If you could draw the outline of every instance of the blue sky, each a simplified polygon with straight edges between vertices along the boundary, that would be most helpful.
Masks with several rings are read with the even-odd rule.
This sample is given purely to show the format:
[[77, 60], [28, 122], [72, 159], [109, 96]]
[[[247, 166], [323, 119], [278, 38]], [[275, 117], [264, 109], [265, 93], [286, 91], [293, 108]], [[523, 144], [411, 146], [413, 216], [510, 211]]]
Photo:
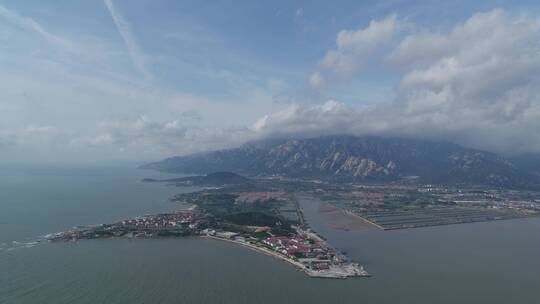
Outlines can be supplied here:
[[[105, 0], [101, 1], [0, 1], [0, 155], [5, 159], [43, 161], [123, 159], [145, 160], [237, 145], [247, 140], [277, 136], [313, 136], [338, 133], [391, 135], [450, 140], [466, 145], [501, 152], [508, 152], [519, 144], [519, 151], [540, 151], [540, 143], [523, 135], [538, 127], [535, 116], [539, 107], [535, 90], [539, 32], [540, 5], [532, 1], [285, 1], [173, 1]], [[502, 70], [505, 75], [486, 82], [482, 80]]]

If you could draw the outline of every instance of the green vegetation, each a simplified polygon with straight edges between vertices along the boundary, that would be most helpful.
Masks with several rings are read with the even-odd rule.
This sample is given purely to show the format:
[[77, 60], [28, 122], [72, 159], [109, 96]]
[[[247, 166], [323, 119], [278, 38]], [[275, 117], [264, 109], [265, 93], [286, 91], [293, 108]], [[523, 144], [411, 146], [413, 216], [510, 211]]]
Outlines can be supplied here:
[[[261, 179], [235, 185], [229, 185], [192, 193], [178, 195], [174, 199], [196, 205], [204, 212], [212, 215], [217, 224], [225, 230], [237, 232], [247, 236], [290, 235], [294, 233], [290, 225], [304, 225], [293, 193], [304, 192], [334, 205], [339, 208], [353, 212], [388, 229], [394, 229], [502, 219], [529, 216], [539, 214], [540, 204], [535, 203], [538, 194], [534, 192], [497, 190], [476, 187], [466, 188], [426, 185], [374, 184], [333, 184], [316, 181]], [[257, 227], [270, 227], [269, 231]]]
[[239, 225], [256, 226], [276, 227], [282, 225], [283, 220], [276, 216], [271, 215], [261, 212], [257, 212], [249, 211], [251, 212], [246, 212], [230, 214], [223, 217], [225, 221]]
[[218, 216], [231, 213], [236, 212], [237, 207], [235, 204], [235, 200], [238, 196], [234, 194], [225, 193], [217, 192], [212, 192], [200, 191], [202, 192], [197, 192], [182, 194], [175, 196], [173, 200], [178, 201], [183, 201], [187, 203], [197, 205], [200, 209], [213, 215]]
[[[176, 195], [173, 200], [195, 205], [202, 211], [211, 215], [216, 223], [215, 227], [219, 227], [225, 230], [239, 233], [245, 236], [250, 236], [258, 238], [265, 238], [271, 235], [291, 235], [295, 233], [291, 225], [298, 225], [299, 217], [296, 206], [288, 194], [278, 199], [275, 197], [263, 195], [258, 199], [256, 193], [263, 193], [284, 192], [283, 186], [287, 183], [265, 180], [245, 184], [228, 186], [223, 188], [209, 189], [197, 192], [181, 194]], [[256, 195], [250, 200], [244, 200], [239, 197], [244, 193]], [[269, 229], [262, 228], [269, 227]]]

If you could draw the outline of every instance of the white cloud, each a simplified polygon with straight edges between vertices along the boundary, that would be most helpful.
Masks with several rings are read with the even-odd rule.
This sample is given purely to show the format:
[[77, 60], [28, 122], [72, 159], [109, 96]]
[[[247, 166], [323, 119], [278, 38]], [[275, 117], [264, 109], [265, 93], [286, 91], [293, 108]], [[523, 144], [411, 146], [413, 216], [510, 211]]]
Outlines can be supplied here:
[[387, 43], [393, 38], [396, 31], [398, 23], [396, 19], [396, 15], [390, 15], [385, 18], [380, 20], [372, 20], [366, 28], [355, 30], [343, 30], [338, 33], [336, 40], [336, 48], [327, 52], [323, 59], [321, 60], [319, 73], [326, 72], [330, 72], [341, 77], [349, 77], [353, 76], [360, 71], [370, 58], [370, 56], [382, 46]]
[[[252, 132], [246, 127], [254, 118], [283, 106], [275, 103], [273, 97], [288, 87], [278, 76], [281, 69], [262, 65], [254, 67], [243, 59], [233, 55], [230, 63], [215, 66], [197, 59], [189, 64], [197, 78], [221, 83], [225, 89], [209, 83], [210, 93], [195, 93], [172, 88], [159, 81], [152, 82], [151, 86], [136, 73], [132, 73], [133, 64], [145, 70], [145, 57], [138, 46], [129, 26], [119, 14], [116, 2], [106, 1], [107, 8], [117, 28], [135, 59], [130, 59], [116, 40], [92, 35], [108, 28], [108, 24], [96, 31], [87, 31], [82, 25], [74, 30], [68, 27], [54, 28], [64, 20], [49, 22], [46, 18], [62, 16], [64, 12], [44, 14], [38, 19], [32, 19], [0, 6], [0, 111], [0, 153], [4, 159], [41, 160], [72, 160], [120, 158], [141, 159], [154, 159], [170, 155], [234, 146], [250, 138]], [[162, 64], [168, 64], [176, 59], [176, 57], [161, 56]], [[86, 25], [88, 20], [82, 18], [81, 23]]]
[[[0, 82], [0, 110], [2, 127], [7, 126], [11, 129], [0, 129], [0, 143], [1, 147], [25, 146], [31, 160], [37, 147], [50, 147], [52, 157], [81, 151], [92, 157], [107, 155], [145, 159], [235, 146], [249, 139], [280, 136], [313, 136], [342, 133], [365, 135], [371, 134], [418, 137], [449, 140], [470, 146], [501, 151], [540, 151], [540, 140], [535, 136], [540, 128], [540, 19], [534, 16], [516, 16], [501, 10], [477, 14], [445, 31], [435, 32], [425, 29], [403, 27], [395, 15], [373, 21], [365, 28], [354, 31], [342, 31], [337, 34], [335, 49], [329, 51], [308, 80], [310, 87], [318, 89], [329, 87], [336, 82], [353, 78], [372, 62], [384, 64], [401, 74], [394, 102], [359, 107], [333, 101], [319, 105], [293, 104], [294, 98], [284, 97], [281, 103], [275, 101], [289, 86], [280, 79], [252, 77], [249, 72], [239, 73], [223, 68], [201, 67], [202, 78], [215, 80], [223, 83], [234, 92], [225, 96], [213, 97], [144, 86], [125, 73], [86, 73], [88, 69], [78, 70], [69, 64], [46, 57], [0, 56], [4, 76]], [[32, 47], [39, 50], [44, 45], [51, 45], [70, 54], [86, 49], [89, 44], [54, 34], [49, 30], [0, 6], [0, 17], [26, 32], [39, 35]], [[133, 62], [142, 73], [146, 73], [145, 59], [128, 25], [116, 12], [110, 0], [105, 0], [106, 4], [129, 50]], [[253, 124], [253, 117], [262, 117]], [[131, 67], [131, 61], [126, 58], [126, 64]], [[8, 53], [0, 48], [1, 56]]]
[[167, 120], [157, 121], [145, 116], [132, 120], [111, 120], [99, 122], [97, 126], [98, 135], [86, 135], [73, 139], [69, 144], [74, 147], [87, 147], [103, 149], [115, 149], [127, 154], [142, 157], [150, 157], [190, 153], [226, 147], [233, 147], [240, 144], [254, 134], [246, 128], [240, 127], [235, 128], [231, 127], [214, 128], [199, 126], [188, 121], [174, 120]]
[[43, 146], [61, 145], [65, 143], [65, 139], [68, 138], [69, 132], [63, 131], [54, 126], [46, 125], [29, 124], [16, 128], [4, 129], [0, 130], [0, 146], [14, 147], [15, 146], [24, 146], [32, 148]]
[[[448, 140], [475, 147], [506, 152], [540, 151], [540, 138], [536, 135], [540, 127], [540, 26], [540, 17], [510, 14], [498, 9], [484, 13], [478, 13], [446, 32], [435, 33], [422, 29], [394, 42], [397, 46], [386, 53], [378, 52], [378, 56], [391, 66], [399, 68], [402, 73], [395, 102], [378, 104], [367, 107], [352, 107], [333, 102], [318, 106], [292, 106], [286, 110], [267, 115], [253, 126], [255, 131], [268, 135], [310, 135], [343, 133], [406, 136]], [[338, 48], [329, 52], [323, 61], [323, 67], [347, 74], [356, 72], [372, 53], [368, 51], [392, 38], [395, 31], [395, 16], [379, 21], [374, 21], [364, 30], [338, 33]], [[319, 85], [310, 79], [310, 83]]]
[[309, 79], [309, 84], [310, 88], [316, 89], [320, 89], [323, 86], [324, 82], [323, 76], [322, 76], [320, 72], [316, 72], [312, 74]]
[[51, 44], [61, 48], [70, 50], [74, 49], [73, 43], [67, 40], [62, 37], [55, 35], [46, 30], [37, 22], [34, 19], [22, 16], [0, 5], [0, 17], [4, 18], [10, 22], [23, 29], [28, 31], [33, 32], [39, 35]]
[[[269, 136], [273, 137], [304, 136], [314, 136], [341, 133], [359, 133], [354, 129], [360, 124], [366, 125], [366, 121], [360, 122], [367, 111], [367, 108], [355, 108], [347, 106], [343, 103], [331, 100], [321, 105], [302, 105], [294, 104], [281, 111], [266, 115], [256, 121], [252, 130], [262, 137]], [[374, 131], [373, 129], [367, 130], [365, 132]]]
[[152, 75], [148, 69], [146, 65], [146, 59], [144, 54], [141, 50], [138, 43], [136, 38], [132, 31], [130, 24], [117, 12], [111, 0], [103, 0], [115, 24], [120, 35], [124, 41], [128, 50], [128, 52], [134, 65], [141, 74], [148, 79], [152, 79]]
[[[39, 37], [49, 45], [53, 47], [59, 55], [63, 57], [62, 61], [79, 61], [94, 62], [107, 58], [114, 53], [111, 49], [100, 40], [94, 39], [85, 43], [81, 43], [80, 41], [56, 34], [46, 29], [38, 22], [32, 18], [21, 15], [1, 5], [0, 6], [0, 17], [16, 27], [32, 35]], [[77, 37], [81, 40], [87, 39], [89, 37]]]
[[395, 65], [405, 65], [413, 63], [432, 60], [448, 54], [452, 51], [454, 47], [447, 36], [443, 35], [426, 32], [427, 33], [419, 33], [405, 37], [398, 46], [386, 59], [387, 63]]

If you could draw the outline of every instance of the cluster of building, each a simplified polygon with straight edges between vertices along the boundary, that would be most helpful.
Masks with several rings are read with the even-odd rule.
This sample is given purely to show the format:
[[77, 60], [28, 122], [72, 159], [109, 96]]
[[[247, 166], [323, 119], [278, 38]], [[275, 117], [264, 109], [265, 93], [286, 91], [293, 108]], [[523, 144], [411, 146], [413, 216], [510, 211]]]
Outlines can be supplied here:
[[243, 239], [239, 234], [239, 233], [228, 231], [218, 230], [210, 228], [206, 228], [201, 231], [200, 234], [203, 235], [213, 236], [225, 239], [243, 240], [241, 239]]
[[219, 225], [213, 226], [211, 218], [193, 211], [180, 211], [182, 212], [143, 216], [125, 220], [110, 224], [106, 224], [89, 227], [80, 227], [64, 232], [49, 235], [45, 238], [51, 241], [74, 241], [82, 239], [92, 239], [114, 237], [129, 237], [172, 236], [203, 235], [233, 242], [280, 258], [294, 265], [312, 277], [337, 278], [343, 278], [369, 275], [362, 267], [355, 263], [350, 262], [344, 255], [328, 247], [320, 237], [308, 231], [298, 230], [299, 234], [293, 237], [281, 236], [266, 238], [262, 240], [252, 235], [222, 230]]
[[[526, 215], [536, 215], [540, 210], [540, 200], [537, 199], [540, 194], [540, 192], [530, 191], [518, 191], [502, 189], [475, 187], [465, 187], [425, 184], [397, 185], [392, 184], [388, 185], [381, 184], [359, 185], [353, 185], [353, 190], [349, 192], [345, 191], [332, 193], [334, 196], [349, 202], [356, 211], [383, 211], [387, 209], [386, 203], [392, 207], [392, 202], [415, 202], [420, 202], [422, 208], [431, 205], [430, 207], [447, 206], [495, 210], [513, 212], [520, 212]], [[420, 201], [418, 195], [422, 195]]]
[[337, 255], [325, 247], [324, 247], [317, 241], [298, 236], [295, 237], [280, 236], [263, 239], [263, 243], [275, 251], [287, 256], [290, 258], [299, 260], [307, 266], [315, 270], [322, 270], [329, 269], [332, 262], [339, 262]]
[[450, 191], [448, 190], [442, 191], [438, 191], [434, 194], [439, 197], [439, 201], [444, 202], [450, 202], [459, 206], [484, 207], [502, 210], [509, 210], [530, 212], [534, 213], [540, 211], [540, 200], [534, 199], [534, 198], [538, 197], [538, 193], [522, 191], [490, 190], [480, 190], [474, 189], [470, 190], [466, 189], [458, 189]]
[[275, 236], [266, 238], [262, 240], [251, 236], [244, 237], [237, 233], [209, 228], [201, 230], [199, 234], [234, 242], [250, 248], [270, 254], [286, 261], [294, 265], [311, 277], [332, 278], [362, 277], [369, 276], [369, 273], [363, 269], [363, 267], [356, 263], [350, 262], [347, 257], [325, 245], [324, 241], [317, 236], [311, 238], [310, 234], [299, 230], [300, 234], [292, 237], [284, 236]]
[[204, 215], [191, 211], [179, 211], [179, 212], [138, 217], [114, 223], [88, 227], [77, 227], [71, 230], [46, 236], [46, 238], [52, 241], [75, 241], [81, 239], [90, 239], [108, 237], [117, 237], [121, 236], [132, 237], [147, 237], [157, 235], [183, 235], [192, 233], [197, 231], [198, 227], [204, 222]]
[[510, 201], [498, 202], [494, 203], [492, 207], [494, 208], [501, 209], [513, 209], [525, 211], [539, 212], [540, 210], [540, 201], [536, 200], [534, 201]]
[[180, 227], [184, 228], [187, 227], [192, 229], [196, 228], [204, 217], [200, 214], [190, 210], [188, 211], [181, 211], [172, 213], [153, 215], [149, 215], [126, 220], [110, 225], [111, 228], [118, 227], [124, 227], [137, 230], [172, 229]]

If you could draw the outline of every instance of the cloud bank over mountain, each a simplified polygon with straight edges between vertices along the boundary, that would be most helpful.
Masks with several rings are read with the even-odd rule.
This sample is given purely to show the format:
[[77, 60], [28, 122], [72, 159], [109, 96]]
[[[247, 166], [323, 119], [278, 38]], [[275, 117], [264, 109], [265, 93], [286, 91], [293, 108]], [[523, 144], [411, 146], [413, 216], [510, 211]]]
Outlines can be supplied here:
[[[341, 31], [336, 38], [337, 48], [328, 52], [321, 62], [321, 71], [334, 82], [345, 80], [340, 76], [362, 73], [362, 61], [379, 60], [388, 67], [400, 71], [401, 75], [395, 101], [356, 108], [333, 100], [321, 105], [294, 105], [284, 110], [264, 116], [255, 123], [254, 130], [268, 135], [277, 134], [281, 136], [347, 133], [360, 135], [373, 134], [407, 136], [448, 140], [469, 146], [502, 152], [540, 151], [540, 139], [536, 134], [540, 127], [540, 19], [536, 16], [514, 15], [499, 9], [475, 14], [462, 23], [456, 24], [449, 32], [436, 32], [416, 27], [411, 32], [409, 24], [399, 31], [395, 15], [373, 21], [365, 28], [354, 31]], [[369, 54], [371, 50], [382, 43], [394, 44], [383, 51]], [[396, 38], [391, 34], [397, 31], [405, 33]], [[324, 83], [324, 77], [315, 83]]]
[[[141, 12], [146, 6], [135, 3], [129, 6], [113, 0], [88, 4], [89, 17], [73, 15], [73, 19], [53, 18], [55, 10], [0, 8], [0, 154], [6, 158], [34, 159], [38, 154], [47, 159], [153, 159], [208, 150], [234, 147], [251, 140], [281, 137], [309, 137], [338, 134], [395, 136], [451, 141], [465, 146], [503, 153], [540, 152], [540, 88], [540, 15], [516, 10], [492, 9], [448, 20], [444, 25], [422, 22], [399, 10], [391, 10], [374, 18], [354, 19], [351, 27], [334, 27], [326, 36], [319, 33], [341, 20], [325, 25], [314, 21], [313, 10], [295, 8], [289, 12], [290, 24], [284, 27], [285, 9], [276, 15], [272, 29], [281, 29], [281, 38], [294, 25], [298, 31], [282, 44], [272, 41], [273, 51], [263, 44], [273, 37], [242, 32], [251, 29], [239, 26], [222, 29], [222, 22], [212, 28], [206, 24], [223, 15], [193, 17], [186, 23], [163, 12], [164, 19], [153, 20], [166, 29], [145, 22]], [[387, 99], [368, 101], [362, 90], [376, 90], [374, 83], [392, 93]], [[80, 28], [62, 22], [74, 22], [80, 16]], [[257, 30], [264, 31], [269, 26], [254, 24]], [[252, 38], [256, 40], [252, 45], [243, 45]]]

